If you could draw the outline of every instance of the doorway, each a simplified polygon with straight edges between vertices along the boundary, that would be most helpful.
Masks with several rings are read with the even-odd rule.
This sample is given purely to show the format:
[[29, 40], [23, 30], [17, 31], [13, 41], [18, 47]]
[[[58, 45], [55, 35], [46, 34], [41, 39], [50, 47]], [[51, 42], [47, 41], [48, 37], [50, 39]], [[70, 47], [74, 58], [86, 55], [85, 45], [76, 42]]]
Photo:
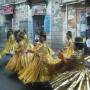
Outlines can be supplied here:
[[33, 34], [34, 38], [34, 42], [35, 40], [36, 39], [39, 32], [43, 30], [44, 30], [44, 23], [45, 15], [34, 15], [33, 18], [33, 32], [34, 36]]
[[7, 15], [5, 15], [5, 25], [8, 30], [11, 29], [12, 29], [12, 21], [13, 15], [11, 14]]

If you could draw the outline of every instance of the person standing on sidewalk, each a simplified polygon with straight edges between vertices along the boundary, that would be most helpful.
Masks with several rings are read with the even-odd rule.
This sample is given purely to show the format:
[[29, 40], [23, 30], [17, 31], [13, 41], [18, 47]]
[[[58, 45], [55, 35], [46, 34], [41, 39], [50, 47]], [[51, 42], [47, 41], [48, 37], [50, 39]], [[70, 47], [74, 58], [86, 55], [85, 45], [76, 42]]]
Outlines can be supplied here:
[[84, 49], [84, 53], [85, 55], [89, 55], [90, 53], [90, 36], [88, 36], [85, 42]]

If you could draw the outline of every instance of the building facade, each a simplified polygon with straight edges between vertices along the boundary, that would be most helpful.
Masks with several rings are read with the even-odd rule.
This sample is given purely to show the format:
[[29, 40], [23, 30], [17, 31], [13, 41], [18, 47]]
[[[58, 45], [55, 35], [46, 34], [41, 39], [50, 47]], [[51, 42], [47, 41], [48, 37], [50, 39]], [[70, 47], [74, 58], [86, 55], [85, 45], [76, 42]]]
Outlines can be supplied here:
[[[1, 0], [0, 3], [0, 18], [1, 18], [0, 22], [0, 26], [1, 30], [0, 31], [1, 35], [4, 35], [1, 37], [3, 41], [4, 43], [6, 40], [7, 31], [10, 29], [14, 30], [14, 31], [22, 29], [26, 29], [26, 30], [28, 34], [29, 39], [33, 42], [35, 41], [36, 36], [39, 31], [44, 30], [46, 31], [47, 35], [47, 42], [50, 46], [54, 48], [55, 47], [60, 46], [59, 43], [61, 39], [61, 36], [60, 35], [63, 33], [58, 29], [61, 28], [59, 23], [61, 23], [60, 18], [60, 13], [56, 13], [60, 11], [58, 8], [59, 8], [59, 4], [58, 0], [56, 2], [52, 0], [48, 0], [48, 2], [46, 3], [39, 3], [39, 4], [37, 3], [31, 6], [30, 4], [26, 3], [26, 0], [3, 0], [3, 1]], [[60, 39], [59, 41], [58, 36]], [[3, 40], [3, 38], [4, 38], [6, 39]], [[57, 3], [57, 4], [54, 3], [58, 2]], [[54, 9], [55, 7], [55, 11]], [[54, 21], [55, 19], [55, 23]]]
[[6, 41], [6, 37], [8, 29], [11, 29], [15, 31], [19, 30], [23, 30], [24, 29], [27, 31], [28, 37], [33, 43], [37, 37], [37, 33], [41, 31], [41, 30], [45, 30], [45, 31], [47, 35], [47, 43], [55, 50], [57, 50], [59, 48], [63, 48], [66, 41], [66, 37], [65, 35], [67, 31], [72, 31], [73, 36], [73, 40], [76, 36], [81, 36], [85, 37], [85, 31], [87, 27], [87, 21], [86, 17], [89, 16], [90, 12], [90, 7], [88, 7], [86, 8], [84, 0], [0, 0], [0, 34], [0, 39], [4, 42]]
[[[86, 32], [88, 24], [87, 22], [89, 21], [87, 18], [87, 14], [89, 17], [90, 10], [90, 4], [89, 4], [89, 6], [87, 6], [86, 2], [87, 0], [60, 0], [61, 3], [60, 3], [62, 15], [63, 22], [62, 26], [63, 24], [63, 31], [65, 32], [69, 31], [68, 30], [72, 32], [73, 36], [73, 40], [76, 36], [83, 36], [81, 37], [86, 38]], [[89, 3], [90, 1], [88, 2], [87, 3]]]

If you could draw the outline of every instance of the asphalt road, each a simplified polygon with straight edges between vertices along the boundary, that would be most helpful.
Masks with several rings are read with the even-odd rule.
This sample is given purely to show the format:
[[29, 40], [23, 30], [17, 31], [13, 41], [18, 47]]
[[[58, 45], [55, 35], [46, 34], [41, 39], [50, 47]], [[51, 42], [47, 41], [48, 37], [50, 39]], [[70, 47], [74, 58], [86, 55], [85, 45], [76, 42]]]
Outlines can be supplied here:
[[32, 85], [30, 84], [26, 85], [22, 85], [24, 84], [16, 77], [18, 76], [6, 70], [4, 69], [6, 68], [4, 68], [6, 64], [9, 60], [11, 57], [10, 55], [6, 55], [8, 56], [4, 56], [0, 61], [0, 90], [52, 90], [52, 89], [48, 83], [37, 83], [39, 84], [36, 83]]
[[[51, 85], [50, 87], [49, 83], [36, 83], [32, 85], [32, 84], [25, 85], [16, 77], [18, 76], [8, 71], [4, 68], [8, 61], [10, 60], [11, 56], [9, 55], [7, 55], [3, 57], [0, 61], [0, 90], [52, 90]], [[85, 63], [88, 68], [90, 69], [90, 63], [86, 63], [88, 62]]]

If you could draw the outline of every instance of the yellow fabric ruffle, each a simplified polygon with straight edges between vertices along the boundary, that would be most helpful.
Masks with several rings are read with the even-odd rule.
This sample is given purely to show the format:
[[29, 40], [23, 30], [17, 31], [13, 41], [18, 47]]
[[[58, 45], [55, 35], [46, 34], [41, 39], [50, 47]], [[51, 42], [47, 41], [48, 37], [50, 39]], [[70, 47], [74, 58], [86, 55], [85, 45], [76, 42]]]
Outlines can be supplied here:
[[18, 73], [19, 75], [19, 79], [22, 80], [23, 83], [26, 84], [32, 82], [43, 82], [48, 81], [52, 79], [53, 79], [54, 76], [55, 75], [50, 72], [51, 71], [53, 70], [50, 70], [50, 66], [48, 65], [54, 65], [58, 63], [60, 63], [61, 60], [56, 58], [56, 62], [54, 59], [51, 54], [47, 45], [45, 44], [40, 44], [39, 42], [38, 46], [37, 46], [33, 49], [34, 51], [34, 55], [32, 59], [32, 62], [25, 68]]
[[66, 47], [68, 48], [63, 52], [64, 57], [70, 58], [74, 53], [74, 49], [70, 47]]
[[67, 45], [65, 50], [63, 52], [63, 56], [67, 58], [70, 58], [74, 53], [74, 46], [71, 38], [67, 43], [66, 45]]
[[17, 46], [17, 43], [15, 39], [14, 35], [11, 35], [8, 40], [6, 44], [6, 46], [0, 53], [0, 55], [1, 57], [8, 53], [14, 53], [15, 50]]
[[26, 40], [24, 39], [20, 42], [24, 44], [21, 46], [22, 45], [18, 45], [18, 48], [17, 46], [16, 52], [10, 60], [6, 66], [6, 70], [7, 69], [14, 72], [18, 72], [24, 68], [31, 62], [33, 55], [32, 53], [26, 53], [28, 50], [29, 49], [31, 48], [30, 43], [26, 43]]

